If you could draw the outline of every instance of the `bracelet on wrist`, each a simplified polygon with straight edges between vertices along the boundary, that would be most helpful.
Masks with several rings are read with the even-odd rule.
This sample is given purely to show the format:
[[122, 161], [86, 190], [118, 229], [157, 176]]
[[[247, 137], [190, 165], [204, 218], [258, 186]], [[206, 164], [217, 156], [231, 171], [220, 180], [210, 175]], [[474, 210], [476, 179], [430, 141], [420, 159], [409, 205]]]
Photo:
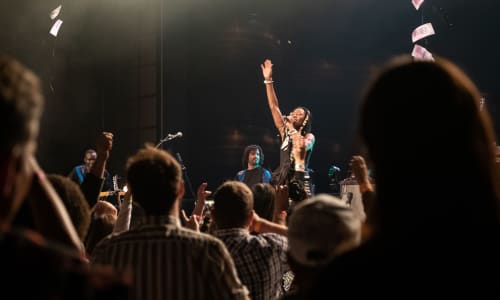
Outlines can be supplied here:
[[305, 165], [303, 164], [295, 164], [295, 170], [298, 171], [304, 171], [305, 169]]
[[274, 81], [272, 79], [266, 80], [265, 78], [264, 83], [265, 84], [272, 84]]

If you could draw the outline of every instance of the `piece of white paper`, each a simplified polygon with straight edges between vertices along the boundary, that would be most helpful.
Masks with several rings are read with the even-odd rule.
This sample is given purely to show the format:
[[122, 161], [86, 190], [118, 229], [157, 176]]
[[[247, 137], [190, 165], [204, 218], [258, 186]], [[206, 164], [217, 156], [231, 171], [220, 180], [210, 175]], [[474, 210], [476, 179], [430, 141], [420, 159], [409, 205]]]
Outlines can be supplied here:
[[53, 24], [52, 28], [51, 28], [49, 33], [55, 37], [57, 37], [58, 33], [59, 30], [63, 22], [63, 21], [59, 19]]
[[412, 3], [416, 10], [419, 10], [420, 6], [423, 4], [424, 0], [412, 0]]
[[426, 23], [416, 28], [412, 33], [412, 41], [415, 42], [426, 37], [430, 36], [435, 34], [434, 27], [433, 29], [432, 23]]
[[430, 52], [425, 48], [417, 44], [415, 44], [411, 55], [413, 56], [415, 60], [422, 61], [434, 61], [434, 59], [431, 52]]
[[63, 5], [59, 5], [58, 7], [51, 11], [50, 16], [50, 17], [53, 21], [59, 14], [61, 10], [62, 6]]

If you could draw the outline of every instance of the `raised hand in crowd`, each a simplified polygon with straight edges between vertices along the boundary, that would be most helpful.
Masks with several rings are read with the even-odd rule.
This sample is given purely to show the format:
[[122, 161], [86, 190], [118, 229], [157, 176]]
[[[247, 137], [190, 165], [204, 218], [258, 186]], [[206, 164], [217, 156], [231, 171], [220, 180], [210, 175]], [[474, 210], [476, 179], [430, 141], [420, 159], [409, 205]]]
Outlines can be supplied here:
[[192, 213], [190, 217], [187, 217], [185, 210], [181, 210], [182, 217], [184, 222], [184, 227], [185, 227], [197, 232], [200, 232], [200, 223], [199, 225], [200, 216]]
[[275, 186], [276, 194], [274, 208], [273, 218], [273, 222], [274, 222], [281, 225], [286, 225], [286, 222], [288, 213], [289, 203], [289, 195], [288, 186], [285, 185]]
[[117, 218], [113, 231], [113, 233], [121, 233], [121, 232], [129, 230], [131, 222], [133, 205], [133, 201], [132, 197], [131, 192], [129, 189], [125, 194], [124, 199], [120, 204], [120, 206], [118, 212]]
[[372, 234], [375, 216], [374, 205], [375, 207], [375, 187], [372, 185], [366, 163], [362, 156], [357, 155], [352, 157], [350, 163], [352, 173], [358, 183], [360, 193], [361, 193], [362, 206], [364, 211], [366, 215], [366, 218], [363, 223], [362, 230], [362, 236], [363, 240], [368, 239]]
[[259, 234], [260, 233], [274, 233], [279, 235], [286, 236], [288, 231], [288, 230], [287, 226], [283, 224], [279, 224], [275, 222], [272, 222], [258, 216], [258, 214], [254, 211], [251, 213], [253, 214], [252, 221], [249, 227], [249, 231], [255, 233]]
[[190, 217], [188, 217], [185, 211], [181, 210], [182, 217], [184, 222], [184, 226], [188, 228], [196, 231], [200, 231], [200, 225], [203, 221], [204, 211], [206, 204], [207, 199], [212, 193], [211, 191], [207, 191], [206, 188], [208, 184], [204, 181], [198, 188], [197, 193], [197, 197], [195, 205]]
[[374, 189], [370, 181], [368, 170], [366, 163], [363, 157], [358, 155], [356, 156], [352, 156], [350, 163], [353, 175], [354, 175], [359, 185], [360, 191], [362, 194], [366, 191], [373, 191]]
[[198, 216], [203, 216], [204, 210], [206, 203], [207, 198], [208, 198], [212, 193], [213, 192], [206, 190], [207, 184], [208, 186], [207, 182], [203, 182], [198, 188], [197, 193], [197, 197], [196, 201], [195, 206], [192, 213]]
[[91, 169], [91, 173], [95, 175], [95, 176], [99, 178], [103, 178], [107, 162], [108, 161], [113, 144], [113, 133], [109, 132], [102, 132], [97, 139], [97, 157]]
[[113, 134], [109, 132], [101, 132], [97, 139], [97, 143], [96, 147], [97, 151], [97, 157], [91, 168], [90, 172], [86, 175], [81, 185], [82, 192], [83, 192], [89, 204], [89, 206], [93, 207], [99, 199], [99, 194], [105, 184], [109, 185], [110, 184], [105, 182], [107, 179], [105, 175], [106, 173], [106, 165], [109, 158], [113, 143]]

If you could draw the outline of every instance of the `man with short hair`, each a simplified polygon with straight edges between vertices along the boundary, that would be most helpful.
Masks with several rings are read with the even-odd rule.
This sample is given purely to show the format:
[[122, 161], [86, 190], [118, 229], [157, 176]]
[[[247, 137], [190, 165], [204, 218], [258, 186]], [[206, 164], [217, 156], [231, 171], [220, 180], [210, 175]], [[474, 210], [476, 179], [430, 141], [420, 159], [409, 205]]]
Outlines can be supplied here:
[[[257, 216], [253, 210], [253, 195], [250, 189], [245, 184], [235, 181], [228, 181], [219, 187], [214, 194], [214, 206], [212, 214], [216, 229], [213, 234], [223, 241], [234, 259], [235, 265], [241, 280], [249, 288], [251, 300], [266, 299], [275, 299], [283, 294], [283, 276], [289, 269], [286, 259], [286, 252], [288, 245], [285, 226], [270, 222]], [[252, 236], [251, 231], [259, 234]]]
[[138, 203], [144, 211], [144, 215], [133, 229], [106, 238], [97, 245], [92, 255], [91, 264], [111, 265], [118, 270], [128, 270], [132, 272], [134, 291], [130, 299], [247, 299], [248, 291], [238, 278], [231, 256], [221, 241], [207, 234], [197, 232], [181, 227], [179, 219], [179, 208], [185, 191], [181, 168], [178, 162], [167, 152], [150, 147], [140, 150], [127, 161], [127, 184], [134, 202]]

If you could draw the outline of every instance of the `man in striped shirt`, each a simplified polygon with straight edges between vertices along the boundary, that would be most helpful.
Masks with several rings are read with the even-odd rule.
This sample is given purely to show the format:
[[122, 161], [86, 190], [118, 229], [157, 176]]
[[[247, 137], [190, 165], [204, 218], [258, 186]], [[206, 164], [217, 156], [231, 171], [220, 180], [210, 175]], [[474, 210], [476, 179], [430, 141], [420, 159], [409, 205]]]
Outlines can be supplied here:
[[129, 271], [133, 278], [133, 291], [130, 298], [143, 300], [152, 299], [248, 299], [248, 291], [238, 278], [232, 258], [221, 241], [211, 236], [181, 227], [178, 216], [180, 202], [184, 194], [181, 167], [169, 153], [148, 146], [130, 158], [127, 164], [127, 181], [133, 200], [144, 210], [145, 215], [138, 225], [132, 229], [119, 234], [107, 237], [96, 246], [91, 259], [91, 264], [111, 265], [118, 270]]

